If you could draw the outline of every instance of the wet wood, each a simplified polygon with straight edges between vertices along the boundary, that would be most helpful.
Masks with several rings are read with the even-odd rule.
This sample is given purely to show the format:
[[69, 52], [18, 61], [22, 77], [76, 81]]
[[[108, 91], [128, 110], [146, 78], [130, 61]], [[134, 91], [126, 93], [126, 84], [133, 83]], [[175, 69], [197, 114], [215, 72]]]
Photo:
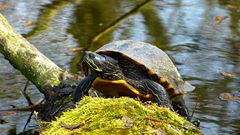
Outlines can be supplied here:
[[63, 70], [45, 56], [40, 52], [32, 45], [25, 39], [12, 28], [4, 17], [0, 14], [0, 51], [4, 56], [10, 63], [13, 66], [17, 69], [28, 79], [42, 92], [44, 92], [45, 87], [53, 86], [57, 86], [61, 84], [61, 82], [60, 78], [63, 73]]

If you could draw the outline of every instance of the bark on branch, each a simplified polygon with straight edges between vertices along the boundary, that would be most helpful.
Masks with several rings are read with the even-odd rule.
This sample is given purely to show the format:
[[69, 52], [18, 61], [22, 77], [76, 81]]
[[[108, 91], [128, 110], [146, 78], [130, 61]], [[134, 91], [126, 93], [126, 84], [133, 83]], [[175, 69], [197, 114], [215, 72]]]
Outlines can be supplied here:
[[31, 80], [36, 87], [42, 92], [44, 92], [44, 89], [49, 86], [59, 86], [61, 82], [60, 78], [63, 73], [63, 70], [45, 56], [40, 52], [32, 45], [25, 39], [12, 28], [2, 14], [0, 14], [0, 51], [11, 64], [12, 65], [22, 73], [27, 79]]

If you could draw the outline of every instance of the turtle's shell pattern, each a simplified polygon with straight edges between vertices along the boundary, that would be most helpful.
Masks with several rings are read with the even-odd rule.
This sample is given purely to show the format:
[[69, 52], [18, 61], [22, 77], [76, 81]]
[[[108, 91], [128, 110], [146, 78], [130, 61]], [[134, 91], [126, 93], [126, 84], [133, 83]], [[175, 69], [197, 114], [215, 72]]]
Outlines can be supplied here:
[[157, 47], [152, 45], [148, 43], [141, 42], [129, 40], [121, 40], [119, 41], [112, 42], [110, 43], [105, 45], [96, 51], [98, 53], [103, 53], [107, 55], [112, 52], [117, 52], [131, 58], [135, 63], [144, 65], [150, 72], [148, 74], [159, 76], [158, 77], [163, 80], [166, 80], [168, 84], [169, 85], [165, 87], [172, 87], [173, 85], [174, 90], [184, 94], [185, 93], [191, 91], [195, 89], [196, 88], [187, 82], [183, 81], [180, 74], [167, 54]]

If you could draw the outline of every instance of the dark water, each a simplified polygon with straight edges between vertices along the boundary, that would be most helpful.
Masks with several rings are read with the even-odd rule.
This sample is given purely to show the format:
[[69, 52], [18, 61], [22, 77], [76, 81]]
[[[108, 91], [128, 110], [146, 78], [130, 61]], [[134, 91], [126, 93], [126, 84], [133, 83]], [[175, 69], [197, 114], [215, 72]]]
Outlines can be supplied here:
[[[61, 67], [75, 73], [79, 70], [78, 63], [82, 56], [78, 54], [70, 52], [68, 48], [80, 47], [84, 50], [95, 50], [105, 44], [114, 40], [127, 39], [148, 42], [154, 44], [168, 53], [173, 60], [185, 80], [190, 82], [198, 88], [195, 91], [185, 96], [187, 104], [191, 110], [195, 110], [194, 118], [201, 120], [201, 128], [204, 134], [240, 134], [240, 102], [234, 101], [222, 101], [218, 97], [221, 93], [226, 92], [232, 93], [240, 91], [240, 0], [155, 0], [136, 9], [143, 1], [139, 0], [57, 0], [53, 1], [45, 0], [32, 1], [20, 0], [0, 0], [0, 4], [6, 4], [5, 8], [0, 8], [0, 12], [7, 18], [10, 23], [17, 31], [23, 35], [42, 52]], [[18, 106], [26, 106], [27, 103], [21, 92], [27, 80], [17, 71], [0, 55], [0, 101], [1, 109], [7, 108], [11, 108], [11, 105]], [[8, 124], [0, 124], [0, 133], [5, 134], [9, 128], [16, 128], [17, 132], [21, 132], [28, 117], [29, 113], [24, 113], [19, 112], [11, 114], [0, 114], [0, 119], [6, 120]], [[34, 102], [37, 102], [42, 96], [33, 85], [29, 85], [26, 93], [30, 94]], [[222, 75], [221, 72], [229, 72], [235, 76], [231, 78]], [[215, 21], [217, 16], [222, 16], [226, 18], [219, 22]], [[36, 122], [32, 121], [27, 128], [32, 128]], [[32, 21], [31, 25], [25, 26], [27, 21]]]

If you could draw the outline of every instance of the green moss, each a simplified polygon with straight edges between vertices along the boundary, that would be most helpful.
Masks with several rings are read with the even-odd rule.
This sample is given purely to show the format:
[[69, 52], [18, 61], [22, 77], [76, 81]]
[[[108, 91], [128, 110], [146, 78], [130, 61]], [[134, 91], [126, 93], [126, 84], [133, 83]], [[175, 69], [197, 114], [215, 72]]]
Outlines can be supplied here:
[[75, 109], [70, 110], [66, 112], [59, 118], [57, 120], [47, 124], [47, 128], [40, 133], [44, 135], [65, 134], [128, 134], [159, 134], [163, 133], [170, 134], [201, 134], [201, 131], [192, 124], [168, 109], [160, 107], [154, 104], [143, 104], [139, 101], [129, 98], [125, 97], [119, 98], [107, 98], [109, 99], [100, 98], [86, 97], [80, 101]]

